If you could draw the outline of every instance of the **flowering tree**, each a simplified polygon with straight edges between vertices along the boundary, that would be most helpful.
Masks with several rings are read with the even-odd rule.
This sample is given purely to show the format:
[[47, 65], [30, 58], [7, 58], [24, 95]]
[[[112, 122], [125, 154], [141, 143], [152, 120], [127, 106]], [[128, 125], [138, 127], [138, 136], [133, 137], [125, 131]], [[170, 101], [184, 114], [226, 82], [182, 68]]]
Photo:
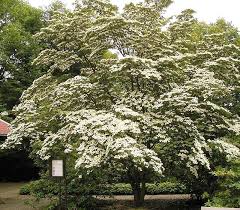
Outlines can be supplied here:
[[[238, 134], [239, 130], [239, 118], [231, 112], [231, 106], [234, 99], [232, 94], [236, 86], [223, 80], [222, 75], [214, 66], [221, 65], [225, 74], [239, 77], [239, 61], [227, 63], [227, 68], [220, 63], [230, 58], [224, 50], [228, 47], [217, 48], [217, 43], [200, 40], [194, 40], [190, 32], [196, 22], [192, 15], [192, 10], [184, 11], [173, 21], [164, 18], [162, 14], [171, 1], [159, 1], [147, 0], [143, 3], [127, 5], [122, 13], [118, 12], [117, 8], [107, 1], [99, 0], [85, 0], [78, 4], [73, 12], [60, 13], [55, 16], [47, 28], [42, 29], [37, 36], [47, 44], [48, 48], [40, 53], [34, 64], [49, 66], [49, 72], [36, 80], [29, 89], [25, 91], [21, 98], [21, 103], [16, 109], [17, 116], [13, 123], [13, 131], [2, 147], [7, 148], [23, 146], [28, 142], [31, 147], [41, 159], [46, 160], [55, 155], [66, 155], [75, 161], [75, 171], [80, 176], [84, 175], [84, 171], [88, 174], [104, 167], [114, 166], [115, 170], [125, 173], [133, 189], [135, 204], [140, 206], [144, 200], [145, 190], [145, 184], [151, 174], [162, 175], [167, 170], [174, 170], [177, 166], [197, 177], [199, 172], [203, 168], [210, 172], [212, 171], [211, 158], [215, 150], [222, 152], [230, 158], [239, 156], [239, 148], [227, 142], [227, 136]], [[105, 56], [110, 49], [119, 52], [118, 58], [111, 56]], [[239, 48], [234, 45], [235, 51], [239, 54]]]

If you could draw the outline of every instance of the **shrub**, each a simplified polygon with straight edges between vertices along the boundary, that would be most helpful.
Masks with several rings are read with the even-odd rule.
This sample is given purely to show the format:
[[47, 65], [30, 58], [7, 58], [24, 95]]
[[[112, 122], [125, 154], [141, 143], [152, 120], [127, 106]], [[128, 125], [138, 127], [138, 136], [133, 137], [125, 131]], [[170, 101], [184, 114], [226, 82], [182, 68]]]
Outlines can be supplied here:
[[215, 190], [213, 194], [208, 194], [204, 195], [206, 196], [208, 200], [206, 204], [205, 203], [206, 206], [227, 207], [239, 208], [240, 206], [240, 160], [235, 160], [237, 161], [232, 161], [231, 164], [224, 168], [225, 167], [219, 167], [216, 172], [216, 173], [218, 177], [218, 186]]
[[[40, 179], [41, 180], [34, 181], [21, 187], [20, 192], [20, 194], [24, 195], [29, 194], [37, 194], [41, 196], [46, 195], [56, 195], [58, 192], [58, 186], [52, 181]], [[178, 194], [187, 193], [186, 187], [182, 184], [178, 182], [174, 181], [165, 181], [161, 183], [147, 183], [146, 186], [146, 194]], [[99, 185], [94, 189], [89, 190], [88, 194], [103, 195], [131, 195], [132, 193], [132, 189], [130, 184], [122, 183], [111, 184], [105, 185]], [[68, 187], [68, 193], [70, 194], [81, 193], [80, 191], [72, 190], [78, 188], [72, 184], [71, 183]]]
[[178, 182], [165, 181], [165, 182], [158, 183], [154, 184], [147, 184], [146, 187], [147, 194], [153, 194], [151, 195], [158, 194], [180, 194], [187, 193], [187, 189], [186, 189], [185, 185], [182, 184]]
[[[188, 193], [187, 189], [186, 188], [182, 183], [174, 181], [163, 181], [165, 182], [157, 183], [147, 183], [146, 186], [146, 194], [154, 195], [155, 194], [181, 194]], [[99, 195], [131, 195], [132, 193], [132, 189], [130, 184], [122, 183], [115, 183], [117, 184], [102, 185], [98, 186], [92, 193], [92, 194]]]
[[26, 184], [20, 188], [19, 194], [22, 195], [29, 195], [30, 193], [30, 183], [28, 184]]
[[114, 195], [128, 195], [132, 194], [132, 189], [130, 184], [120, 183], [116, 183], [118, 184], [114, 184], [110, 186], [110, 192]]
[[25, 185], [20, 188], [20, 192], [18, 192], [22, 195], [28, 195], [30, 194], [35, 196], [39, 198], [51, 197], [58, 194], [58, 188], [57, 184], [50, 180], [46, 179], [41, 179], [39, 180], [33, 181]]

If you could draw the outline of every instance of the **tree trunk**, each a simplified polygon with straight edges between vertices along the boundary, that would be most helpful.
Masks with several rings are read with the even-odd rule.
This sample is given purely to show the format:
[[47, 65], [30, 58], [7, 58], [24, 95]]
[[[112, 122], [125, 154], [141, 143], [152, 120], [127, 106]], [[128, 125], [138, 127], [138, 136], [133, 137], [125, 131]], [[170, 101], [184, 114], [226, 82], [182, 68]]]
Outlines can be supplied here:
[[143, 205], [144, 203], [145, 191], [146, 189], [145, 182], [139, 183], [138, 181], [137, 183], [133, 183], [132, 186], [134, 198], [134, 205], [137, 207], [139, 207]]

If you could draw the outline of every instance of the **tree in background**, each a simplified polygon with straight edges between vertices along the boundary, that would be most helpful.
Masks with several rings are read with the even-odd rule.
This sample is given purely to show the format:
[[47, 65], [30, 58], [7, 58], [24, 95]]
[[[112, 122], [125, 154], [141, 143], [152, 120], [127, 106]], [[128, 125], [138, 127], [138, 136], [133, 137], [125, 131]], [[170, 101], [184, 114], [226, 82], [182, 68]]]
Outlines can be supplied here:
[[41, 47], [37, 41], [33, 38], [33, 34], [39, 31], [43, 24], [42, 16], [43, 14], [42, 10], [31, 7], [28, 3], [18, 0], [7, 0], [1, 2], [0, 15], [0, 105], [0, 112], [5, 111], [9, 111], [19, 102], [19, 98], [24, 90], [30, 86], [33, 80], [42, 75], [42, 70], [31, 64], [33, 60], [40, 51]]
[[[202, 173], [211, 174], [220, 163], [215, 156], [219, 153], [229, 159], [239, 157], [239, 148], [230, 143], [228, 137], [239, 135], [239, 118], [235, 112], [235, 93], [239, 85], [237, 79], [233, 81], [227, 78], [239, 78], [239, 64], [237, 58], [240, 52], [234, 38], [228, 42], [224, 41], [225, 33], [216, 34], [200, 29], [201, 34], [196, 32], [197, 22], [193, 17], [193, 10], [185, 10], [173, 20], [163, 18], [164, 11], [171, 1], [159, 1], [147, 0], [143, 3], [126, 5], [123, 13], [119, 13], [114, 5], [102, 0], [86, 0], [76, 5], [75, 11], [55, 14], [48, 27], [42, 29], [37, 35], [47, 46], [33, 62], [37, 65], [44, 65], [49, 68], [48, 72], [38, 79], [23, 94], [19, 106], [15, 109], [17, 116], [13, 123], [13, 131], [2, 147], [7, 149], [19, 147], [23, 148], [30, 147], [34, 156], [43, 162], [54, 156], [66, 157], [76, 180], [109, 171], [124, 175], [132, 187], [136, 206], [143, 205], [146, 182], [164, 174], [181, 175], [180, 178], [198, 180]], [[121, 53], [121, 58], [103, 55], [113, 49]]]
[[11, 111], [13, 107], [19, 103], [19, 99], [23, 91], [31, 85], [33, 81], [42, 75], [46, 70], [43, 68], [32, 65], [32, 62], [44, 47], [44, 43], [40, 42], [34, 38], [34, 34], [40, 31], [40, 28], [47, 25], [55, 12], [68, 12], [65, 6], [61, 1], [55, 0], [46, 8], [41, 9], [30, 6], [26, 1], [18, 0], [8, 0], [1, 3], [0, 14], [0, 92], [0, 108], [1, 118], [10, 122], [14, 117], [13, 113]]
[[[32, 7], [27, 2], [20, 0], [0, 0], [0, 81], [0, 118], [10, 122], [14, 118], [14, 114], [11, 111], [13, 107], [19, 103], [19, 99], [23, 91], [29, 87], [35, 79], [42, 75], [45, 70], [41, 68], [32, 65], [32, 61], [39, 53], [43, 46], [44, 45], [40, 43], [33, 37], [46, 23], [43, 16], [43, 10]], [[38, 169], [33, 164], [32, 160], [29, 160], [27, 151], [8, 151], [10, 152], [0, 151], [0, 159], [1, 171], [2, 171], [0, 179], [2, 181], [22, 181], [32, 179], [38, 177]], [[15, 167], [16, 160], [20, 163]], [[1, 139], [1, 143], [5, 140]]]

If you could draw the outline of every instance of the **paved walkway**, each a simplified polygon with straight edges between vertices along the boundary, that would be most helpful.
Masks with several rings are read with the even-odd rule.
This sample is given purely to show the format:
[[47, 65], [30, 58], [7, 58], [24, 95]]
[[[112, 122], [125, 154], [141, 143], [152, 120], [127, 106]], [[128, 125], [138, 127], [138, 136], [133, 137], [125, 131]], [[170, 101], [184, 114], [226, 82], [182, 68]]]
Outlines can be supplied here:
[[[31, 206], [25, 204], [26, 201], [30, 201], [28, 200], [31, 199], [31, 196], [19, 195], [19, 191], [20, 187], [24, 185], [26, 183], [0, 183], [0, 200], [4, 202], [1, 204], [0, 202], [0, 210], [36, 210], [36, 208], [32, 208]], [[36, 205], [37, 209], [41, 209], [41, 206], [46, 205], [47, 205], [47, 202], [43, 202], [39, 207], [37, 206]]]
[[[172, 194], [170, 195], [147, 195], [145, 196], [145, 200], [163, 200], [167, 201], [178, 200], [186, 201], [184, 200], [190, 200], [190, 198], [191, 198], [189, 194]], [[116, 200], [120, 201], [124, 200], [127, 201], [131, 201], [133, 200], [133, 196], [131, 195], [123, 195], [109, 196], [99, 195], [97, 196], [93, 196], [101, 200]]]
[[213, 207], [202, 207], [201, 210], [240, 210], [240, 208], [224, 208], [226, 207], [221, 208]]

